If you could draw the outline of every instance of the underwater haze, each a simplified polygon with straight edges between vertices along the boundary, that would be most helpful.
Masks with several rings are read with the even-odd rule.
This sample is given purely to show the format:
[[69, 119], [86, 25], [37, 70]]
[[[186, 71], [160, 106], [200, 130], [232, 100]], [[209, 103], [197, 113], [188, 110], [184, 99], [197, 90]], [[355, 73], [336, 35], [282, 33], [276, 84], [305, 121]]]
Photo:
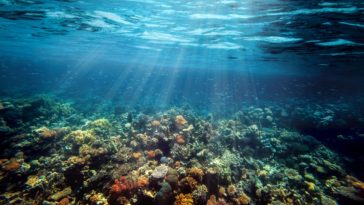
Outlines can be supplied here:
[[306, 204], [364, 204], [364, 2], [360, 0], [307, 1], [301, 0], [109, 0], [105, 1], [53, 0], [0, 0], [0, 204], [80, 205], [157, 204], [189, 205]]

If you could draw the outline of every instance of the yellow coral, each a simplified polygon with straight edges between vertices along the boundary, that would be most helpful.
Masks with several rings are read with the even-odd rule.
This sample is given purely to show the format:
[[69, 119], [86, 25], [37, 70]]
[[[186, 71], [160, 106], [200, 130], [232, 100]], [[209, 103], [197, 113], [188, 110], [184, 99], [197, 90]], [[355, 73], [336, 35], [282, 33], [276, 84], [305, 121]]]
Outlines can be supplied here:
[[39, 181], [39, 180], [38, 176], [34, 175], [30, 175], [27, 180], [25, 184], [31, 187], [34, 187]]
[[77, 130], [73, 131], [69, 134], [64, 137], [64, 140], [69, 141], [78, 145], [87, 144], [92, 144], [96, 139], [93, 132], [90, 130]]
[[93, 192], [89, 199], [92, 203], [93, 204], [107, 205], [110, 203], [108, 203], [106, 198], [105, 197], [102, 193], [94, 193], [94, 190]]
[[227, 189], [227, 194], [230, 196], [234, 196], [235, 195], [237, 191], [236, 187], [232, 184], [228, 186]]
[[177, 115], [175, 121], [178, 126], [183, 126], [187, 124], [188, 123], [186, 119], [181, 115]]
[[176, 201], [175, 199], [174, 205], [194, 205], [194, 203], [193, 198], [191, 194], [181, 194], [183, 193], [180, 194], [176, 196]]
[[249, 204], [251, 200], [249, 196], [244, 193], [243, 193], [239, 196], [238, 200], [240, 205], [247, 205]]
[[45, 138], [53, 138], [57, 136], [57, 132], [54, 130], [50, 130], [50, 129], [46, 127], [42, 127], [40, 128], [39, 128], [35, 130], [38, 134], [40, 137]]
[[307, 188], [309, 191], [313, 191], [315, 188], [315, 184], [313, 182], [309, 182], [305, 181], [306, 186], [307, 184]]
[[98, 119], [93, 121], [89, 123], [90, 126], [94, 128], [108, 128], [112, 125], [110, 123], [107, 119], [103, 118], [100, 118], [102, 119]]
[[79, 148], [79, 152], [80, 156], [85, 157], [93, 157], [102, 155], [106, 153], [107, 152], [106, 149], [101, 147], [97, 148], [92, 148], [90, 145], [84, 144]]
[[153, 120], [151, 123], [152, 126], [155, 127], [159, 127], [161, 125], [160, 121], [156, 120]]
[[71, 156], [67, 161], [68, 164], [73, 164], [84, 165], [86, 163], [86, 159], [78, 156]]
[[192, 176], [195, 179], [200, 182], [202, 182], [204, 174], [203, 170], [199, 168], [195, 167], [191, 168], [188, 171], [188, 175]]

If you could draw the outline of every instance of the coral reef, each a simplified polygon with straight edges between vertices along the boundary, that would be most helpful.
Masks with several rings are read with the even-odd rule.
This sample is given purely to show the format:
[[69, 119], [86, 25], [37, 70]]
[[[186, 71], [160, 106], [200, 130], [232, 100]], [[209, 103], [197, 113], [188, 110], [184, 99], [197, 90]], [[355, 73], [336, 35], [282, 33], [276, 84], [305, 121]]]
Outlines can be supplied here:
[[[215, 205], [232, 204], [236, 205], [259, 204], [364, 204], [364, 181], [360, 171], [350, 170], [346, 165], [351, 162], [328, 147], [315, 137], [300, 132], [289, 126], [293, 120], [301, 122], [298, 127], [306, 127], [310, 124], [316, 129], [335, 126], [339, 110], [316, 108], [293, 108], [289, 109], [279, 106], [262, 107], [250, 106], [229, 116], [219, 117], [200, 115], [186, 108], [175, 108], [159, 112], [143, 113], [137, 110], [125, 110], [107, 115], [103, 113], [85, 114], [79, 113], [68, 104], [56, 103], [49, 99], [31, 101], [1, 101], [0, 114], [1, 137], [0, 182], [0, 204], [7, 204], [137, 204]], [[330, 140], [350, 140], [349, 134], [343, 134]], [[359, 170], [363, 170], [356, 161], [350, 165]], [[22, 117], [20, 122], [12, 119]], [[305, 116], [307, 112], [316, 114]], [[301, 120], [313, 120], [308, 122]]]

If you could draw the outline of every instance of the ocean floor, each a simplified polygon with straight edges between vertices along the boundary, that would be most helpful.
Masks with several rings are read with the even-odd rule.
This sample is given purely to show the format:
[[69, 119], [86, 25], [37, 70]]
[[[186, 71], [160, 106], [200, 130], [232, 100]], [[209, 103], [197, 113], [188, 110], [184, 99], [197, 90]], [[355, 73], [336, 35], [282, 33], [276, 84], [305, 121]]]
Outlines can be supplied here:
[[102, 109], [85, 111], [81, 109], [83, 105], [48, 96], [38, 96], [30, 98], [1, 98], [0, 103], [0, 204], [58, 205], [77, 204], [103, 205], [130, 204], [219, 205], [228, 204], [240, 205], [255, 204], [321, 204], [325, 205], [344, 204], [364, 204], [364, 131], [361, 126], [364, 122], [363, 114], [347, 104], [310, 104], [306, 102], [297, 103], [289, 106], [277, 103], [263, 103], [259, 105], [248, 105], [237, 112], [226, 115], [211, 113], [200, 113], [189, 106], [173, 107], [166, 109], [143, 109], [109, 105]]

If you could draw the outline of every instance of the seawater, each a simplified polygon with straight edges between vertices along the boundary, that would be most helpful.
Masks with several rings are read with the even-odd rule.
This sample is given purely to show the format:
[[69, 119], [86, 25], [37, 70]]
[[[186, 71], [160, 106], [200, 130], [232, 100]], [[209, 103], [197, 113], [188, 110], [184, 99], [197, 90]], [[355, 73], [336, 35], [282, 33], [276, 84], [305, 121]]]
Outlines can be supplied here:
[[[182, 1], [134, 0], [87, 1], [0, 0], [0, 124], [1, 146], [0, 201], [5, 204], [177, 204], [334, 204], [364, 204], [363, 146], [364, 142], [363, 94], [364, 88], [363, 60], [364, 56], [364, 5], [362, 1], [351, 1], [213, 0]], [[177, 177], [175, 182], [152, 177], [165, 166]], [[184, 186], [189, 176], [195, 179], [197, 185]], [[125, 183], [131, 186], [125, 190], [114, 190]], [[141, 181], [148, 181], [145, 186], [133, 185]], [[230, 190], [237, 189], [232, 193], [222, 193], [224, 189]], [[79, 176], [80, 182], [70, 176]], [[122, 155], [131, 156], [125, 160]], [[201, 180], [194, 171], [200, 173]]]

